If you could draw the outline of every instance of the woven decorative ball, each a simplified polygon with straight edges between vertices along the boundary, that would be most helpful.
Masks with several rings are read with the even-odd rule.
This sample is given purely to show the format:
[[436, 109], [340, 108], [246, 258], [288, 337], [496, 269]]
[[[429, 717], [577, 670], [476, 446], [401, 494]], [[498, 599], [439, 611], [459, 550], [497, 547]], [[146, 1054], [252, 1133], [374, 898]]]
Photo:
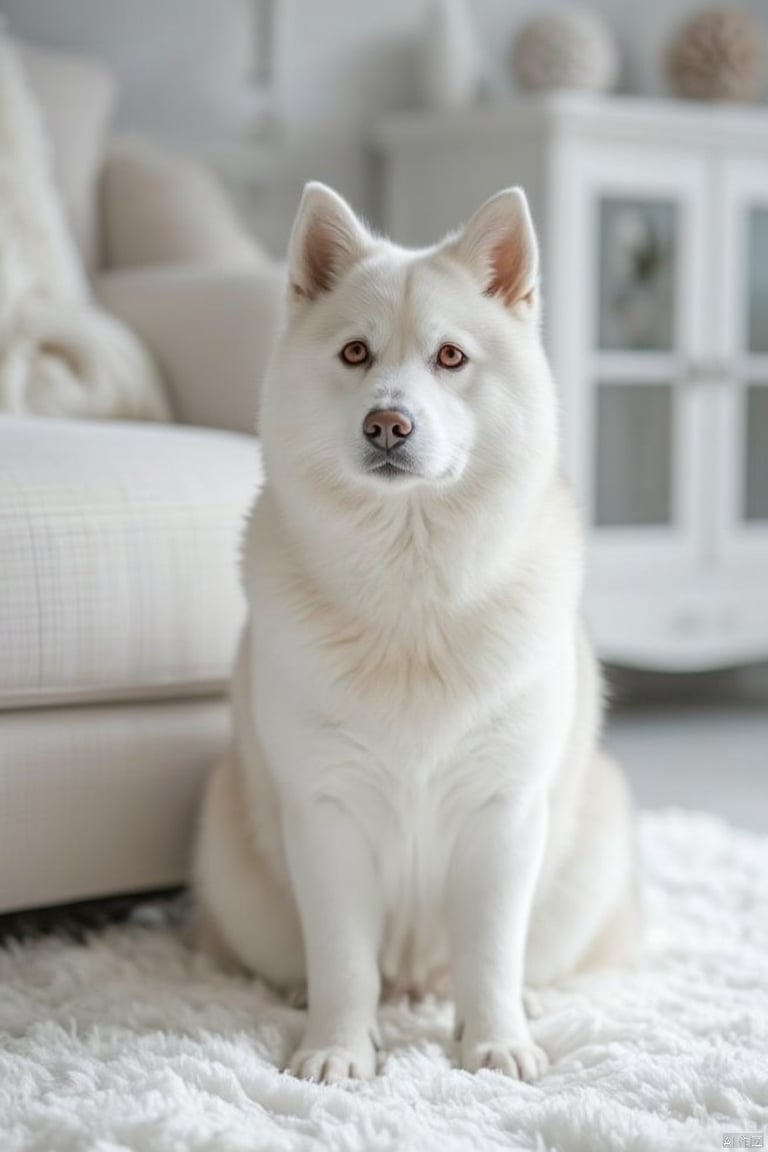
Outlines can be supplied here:
[[527, 90], [568, 89], [607, 91], [615, 85], [619, 69], [619, 55], [615, 41], [606, 24], [589, 9], [570, 8], [543, 14], [527, 22], [518, 33], [513, 43], [512, 60], [515, 77], [520, 87]]
[[704, 100], [745, 101], [755, 100], [761, 92], [764, 68], [764, 46], [758, 22], [747, 12], [737, 8], [712, 8], [699, 13], [681, 27], [669, 45], [666, 60], [667, 76], [673, 92], [684, 98]]

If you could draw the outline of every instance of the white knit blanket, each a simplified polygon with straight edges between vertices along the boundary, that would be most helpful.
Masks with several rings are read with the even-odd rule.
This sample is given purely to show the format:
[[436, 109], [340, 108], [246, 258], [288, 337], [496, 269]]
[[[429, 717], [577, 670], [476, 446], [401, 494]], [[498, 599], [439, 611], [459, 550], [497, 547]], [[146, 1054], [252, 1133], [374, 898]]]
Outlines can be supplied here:
[[0, 411], [84, 417], [168, 418], [167, 402], [156, 368], [143, 346], [123, 324], [93, 306], [79, 257], [66, 224], [58, 194], [51, 177], [48, 149], [41, 119], [14, 50], [0, 33]]
[[516, 1149], [567, 1152], [665, 1152], [724, 1148], [724, 1137], [763, 1134], [768, 1118], [768, 840], [734, 830], [710, 816], [672, 812], [642, 816], [641, 857], [649, 927], [648, 949], [635, 970], [599, 973], [544, 993], [534, 1031], [551, 1056], [552, 1069], [538, 1085], [521, 1084], [486, 1071], [474, 1076], [451, 1067], [451, 1006], [431, 1001], [414, 1010], [403, 1003], [382, 1008], [382, 1072], [373, 1083], [331, 1088], [300, 1082], [277, 1070], [299, 1035], [302, 1017], [244, 979], [223, 975], [184, 948], [182, 931], [165, 905], [146, 904], [132, 923], [94, 934], [86, 946], [54, 936], [0, 949], [0, 1147], [3, 1152], [265, 1152], [336, 1149], [346, 1152], [480, 1152]]

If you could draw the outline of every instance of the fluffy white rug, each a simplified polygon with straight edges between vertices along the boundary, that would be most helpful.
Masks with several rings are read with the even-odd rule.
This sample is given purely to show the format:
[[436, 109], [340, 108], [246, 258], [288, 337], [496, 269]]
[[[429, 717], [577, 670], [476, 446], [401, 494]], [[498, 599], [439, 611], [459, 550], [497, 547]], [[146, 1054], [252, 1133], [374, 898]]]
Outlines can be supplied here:
[[145, 905], [131, 923], [95, 933], [86, 946], [51, 936], [0, 950], [0, 1145], [2, 1152], [123, 1152], [244, 1152], [337, 1149], [347, 1152], [453, 1152], [522, 1149], [598, 1152], [721, 1149], [726, 1133], [759, 1135], [768, 1123], [768, 840], [732, 830], [712, 817], [672, 812], [642, 817], [641, 852], [650, 931], [646, 956], [634, 971], [598, 974], [546, 992], [534, 1030], [553, 1058], [552, 1071], [532, 1087], [486, 1072], [474, 1077], [450, 1067], [450, 1006], [438, 1003], [382, 1009], [383, 1073], [373, 1083], [333, 1089], [300, 1082], [277, 1070], [298, 1036], [302, 1018], [247, 981], [222, 975], [184, 948], [182, 927], [163, 905]]
[[0, 412], [36, 413], [49, 416], [106, 417], [137, 419], [169, 419], [170, 412], [157, 369], [143, 345], [122, 323], [92, 305], [82, 265], [66, 223], [58, 192], [53, 181], [44, 126], [16, 53], [0, 30]]

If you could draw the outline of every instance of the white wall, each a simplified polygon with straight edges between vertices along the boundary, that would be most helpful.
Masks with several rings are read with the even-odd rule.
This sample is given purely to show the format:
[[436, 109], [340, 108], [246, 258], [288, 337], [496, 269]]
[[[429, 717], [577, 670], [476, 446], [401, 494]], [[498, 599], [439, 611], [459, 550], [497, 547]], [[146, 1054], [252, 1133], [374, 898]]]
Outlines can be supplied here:
[[236, 105], [248, 63], [250, 0], [21, 0], [0, 0], [0, 7], [11, 33], [50, 45], [101, 56], [115, 69], [121, 81], [119, 117], [122, 124], [155, 131], [160, 134], [204, 139], [213, 130], [238, 128], [231, 108]]
[[[113, 66], [122, 84], [118, 125], [148, 132], [211, 157], [245, 186], [251, 216], [274, 249], [282, 247], [302, 182], [311, 176], [332, 182], [364, 210], [368, 204], [367, 171], [362, 141], [366, 125], [382, 113], [419, 104], [418, 41], [427, 0], [274, 0], [273, 87], [271, 101], [273, 132], [263, 135], [265, 97], [252, 85], [256, 9], [263, 0], [0, 0], [10, 32], [40, 42], [99, 55]], [[638, 93], [664, 90], [658, 63], [672, 28], [703, 0], [590, 0], [613, 27], [625, 58], [621, 88]], [[514, 28], [529, 15], [545, 6], [535, 0], [467, 0], [496, 89], [511, 90], [507, 59]], [[750, 7], [768, 24], [765, 0], [750, 0]]]

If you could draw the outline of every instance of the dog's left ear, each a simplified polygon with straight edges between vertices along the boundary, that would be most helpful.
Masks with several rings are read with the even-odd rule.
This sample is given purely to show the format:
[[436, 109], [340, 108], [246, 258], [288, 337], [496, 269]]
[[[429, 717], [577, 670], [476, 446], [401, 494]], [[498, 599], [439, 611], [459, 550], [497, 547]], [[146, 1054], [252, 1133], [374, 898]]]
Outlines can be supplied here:
[[293, 227], [288, 247], [288, 264], [291, 294], [295, 300], [312, 300], [323, 292], [329, 291], [341, 277], [365, 252], [370, 242], [370, 236], [345, 200], [330, 188], [318, 182], [311, 182], [306, 185]]
[[455, 239], [449, 242], [449, 251], [478, 278], [486, 295], [499, 297], [510, 309], [521, 302], [535, 303], [539, 266], [538, 245], [526, 197], [521, 187], [513, 187], [496, 194], [479, 209]]

